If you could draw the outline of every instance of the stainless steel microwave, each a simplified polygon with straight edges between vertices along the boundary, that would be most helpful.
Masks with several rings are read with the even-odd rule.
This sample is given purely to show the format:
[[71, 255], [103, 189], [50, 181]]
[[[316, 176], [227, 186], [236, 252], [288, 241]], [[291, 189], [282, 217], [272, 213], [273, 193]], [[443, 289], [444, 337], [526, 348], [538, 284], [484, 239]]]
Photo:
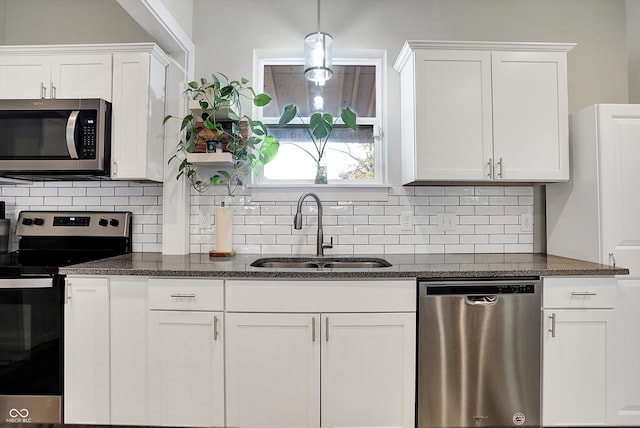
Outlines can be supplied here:
[[111, 103], [101, 99], [39, 99], [37, 100], [0, 100], [0, 176], [33, 179], [63, 179], [110, 178], [111, 130]]

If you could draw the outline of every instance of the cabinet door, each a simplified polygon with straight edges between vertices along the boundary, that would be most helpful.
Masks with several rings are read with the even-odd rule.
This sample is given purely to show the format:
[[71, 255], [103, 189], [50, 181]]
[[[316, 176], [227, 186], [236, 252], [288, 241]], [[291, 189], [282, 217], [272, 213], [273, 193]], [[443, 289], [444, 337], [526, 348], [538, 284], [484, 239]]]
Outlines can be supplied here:
[[322, 382], [321, 387], [322, 425], [327, 427], [342, 426], [376, 426], [413, 427], [415, 407], [415, 314], [403, 313], [335, 314], [322, 315], [322, 343], [321, 360]]
[[492, 177], [489, 165], [492, 155], [491, 78], [491, 59], [489, 51], [417, 50], [415, 54], [415, 167], [417, 180], [486, 180]]
[[606, 420], [607, 387], [610, 381], [607, 366], [608, 350], [611, 345], [613, 310], [584, 310], [544, 310], [543, 351], [543, 401], [542, 409], [544, 426], [576, 426], [604, 424]]
[[162, 181], [164, 162], [164, 129], [162, 123], [164, 112], [166, 66], [149, 53], [114, 53], [112, 137], [112, 178], [123, 180], [128, 179]]
[[110, 424], [110, 389], [109, 294], [108, 278], [67, 278], [66, 301], [64, 311], [65, 330], [64, 351], [64, 422], [76, 424]]
[[527, 180], [536, 181], [569, 179], [568, 119], [567, 91], [566, 54], [557, 52], [533, 52], [493, 51], [492, 55], [493, 111], [493, 129], [495, 178], [499, 180]]
[[612, 331], [614, 343], [611, 355], [612, 376], [608, 399], [608, 412], [607, 425], [614, 426], [640, 426], [640, 310], [640, 279], [629, 280], [619, 280], [619, 299], [615, 327]]
[[110, 396], [111, 408], [111, 423], [115, 425], [149, 425], [147, 418], [147, 320], [148, 316], [147, 303], [147, 290], [148, 278], [140, 276], [114, 276], [109, 278], [111, 326], [110, 343], [111, 354], [110, 358], [111, 386]]
[[55, 55], [51, 57], [51, 81], [49, 98], [101, 98], [111, 101], [112, 75], [112, 54], [102, 54], [100, 55]]
[[148, 392], [149, 423], [153, 425], [176, 426], [224, 426], [224, 352], [222, 332], [222, 312], [213, 312], [149, 311]]
[[320, 427], [320, 324], [318, 315], [306, 314], [226, 313], [226, 344], [227, 426], [264, 427]]
[[640, 210], [640, 169], [637, 164], [640, 157], [640, 110], [637, 105], [601, 105], [600, 110], [600, 121], [598, 125], [600, 133], [599, 150], [601, 154], [601, 200], [599, 208], [602, 213], [602, 250], [601, 259], [603, 263], [614, 263], [609, 257], [609, 252], [614, 254], [618, 265], [629, 268], [631, 277], [640, 277], [640, 224], [637, 217]]
[[49, 97], [50, 77], [50, 57], [46, 55], [23, 56], [19, 55], [9, 55], [5, 56], [0, 56], [0, 99], [37, 99]]

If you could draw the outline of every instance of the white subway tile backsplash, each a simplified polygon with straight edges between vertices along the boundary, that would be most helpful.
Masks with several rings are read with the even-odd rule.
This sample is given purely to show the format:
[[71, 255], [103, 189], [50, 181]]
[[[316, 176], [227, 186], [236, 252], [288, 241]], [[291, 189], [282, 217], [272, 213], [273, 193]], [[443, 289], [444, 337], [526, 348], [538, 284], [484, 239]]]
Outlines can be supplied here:
[[[465, 252], [469, 253], [506, 252], [533, 252], [533, 233], [521, 231], [521, 214], [533, 214], [534, 192], [532, 186], [440, 186], [406, 187], [389, 187], [387, 201], [323, 201], [323, 222], [326, 242], [333, 236], [335, 248], [326, 250], [326, 254], [439, 253]], [[190, 252], [205, 253], [215, 248], [215, 208], [223, 201], [234, 208], [234, 249], [240, 253], [315, 254], [317, 207], [313, 202], [305, 202], [303, 209], [303, 230], [293, 229], [293, 219], [296, 209], [296, 202], [253, 202], [248, 188], [240, 195], [229, 199], [220, 188], [204, 194], [192, 193], [189, 223]], [[128, 210], [134, 212], [133, 245], [135, 251], [162, 251], [162, 184], [112, 181], [92, 181], [88, 182], [41, 182], [30, 185], [0, 185], [0, 199], [7, 203], [7, 214], [13, 218], [23, 209]], [[437, 214], [446, 212], [456, 214], [456, 225], [452, 231], [443, 232], [437, 225]], [[404, 214], [410, 214], [410, 225], [404, 225], [399, 221]], [[208, 215], [209, 223], [201, 227], [201, 213]]]

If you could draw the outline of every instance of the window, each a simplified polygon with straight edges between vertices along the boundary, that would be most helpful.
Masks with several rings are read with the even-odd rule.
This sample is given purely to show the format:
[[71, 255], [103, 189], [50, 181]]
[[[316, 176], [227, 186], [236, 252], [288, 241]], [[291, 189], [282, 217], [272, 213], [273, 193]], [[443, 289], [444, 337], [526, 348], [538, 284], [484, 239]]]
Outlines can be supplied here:
[[[341, 119], [337, 121], [322, 157], [327, 167], [328, 184], [355, 186], [383, 184], [385, 175], [383, 158], [382, 119], [382, 93], [381, 88], [382, 56], [374, 58], [340, 59], [334, 57], [334, 75], [323, 87], [304, 80], [302, 59], [282, 59], [266, 58], [258, 59], [255, 90], [269, 94], [273, 101], [263, 109], [258, 109], [257, 116], [268, 126], [270, 131], [281, 143], [278, 156], [264, 168], [256, 183], [263, 185], [301, 185], [313, 183], [316, 173], [316, 162], [309, 153], [316, 153], [307, 128], [311, 115], [316, 112], [330, 113], [336, 119], [343, 107], [348, 107], [357, 114], [357, 129], [353, 130], [343, 125]], [[278, 127], [278, 121], [287, 104], [296, 104], [299, 117], [293, 119], [288, 126]]]

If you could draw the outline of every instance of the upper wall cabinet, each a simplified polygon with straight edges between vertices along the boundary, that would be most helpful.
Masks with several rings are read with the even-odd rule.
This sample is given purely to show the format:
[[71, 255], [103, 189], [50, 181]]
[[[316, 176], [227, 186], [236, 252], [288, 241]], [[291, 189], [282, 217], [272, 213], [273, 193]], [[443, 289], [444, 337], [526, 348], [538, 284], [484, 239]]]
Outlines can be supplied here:
[[72, 45], [14, 46], [0, 46], [0, 99], [96, 98], [101, 98], [112, 102], [111, 167], [111, 178], [121, 180], [162, 181], [164, 162], [164, 130], [162, 124], [165, 111], [165, 77], [169, 59], [154, 43], [136, 43], [130, 44]]
[[164, 132], [163, 121], [165, 110], [165, 85], [166, 69], [169, 63], [168, 57], [154, 44], [144, 44], [134, 51], [122, 51], [114, 53], [113, 99], [112, 162], [112, 178], [117, 179], [162, 181], [164, 164]]
[[10, 48], [0, 50], [0, 99], [74, 98], [101, 98], [111, 101], [112, 87], [112, 57], [110, 53], [95, 53], [79, 52], [71, 54], [65, 54], [61, 53], [56, 55], [41, 47], [29, 49], [21, 49], [17, 52]]
[[443, 182], [544, 182], [565, 181], [569, 179], [568, 121], [566, 53], [575, 45], [562, 44], [407, 41], [393, 67], [401, 74], [401, 107], [403, 184], [421, 184]]

